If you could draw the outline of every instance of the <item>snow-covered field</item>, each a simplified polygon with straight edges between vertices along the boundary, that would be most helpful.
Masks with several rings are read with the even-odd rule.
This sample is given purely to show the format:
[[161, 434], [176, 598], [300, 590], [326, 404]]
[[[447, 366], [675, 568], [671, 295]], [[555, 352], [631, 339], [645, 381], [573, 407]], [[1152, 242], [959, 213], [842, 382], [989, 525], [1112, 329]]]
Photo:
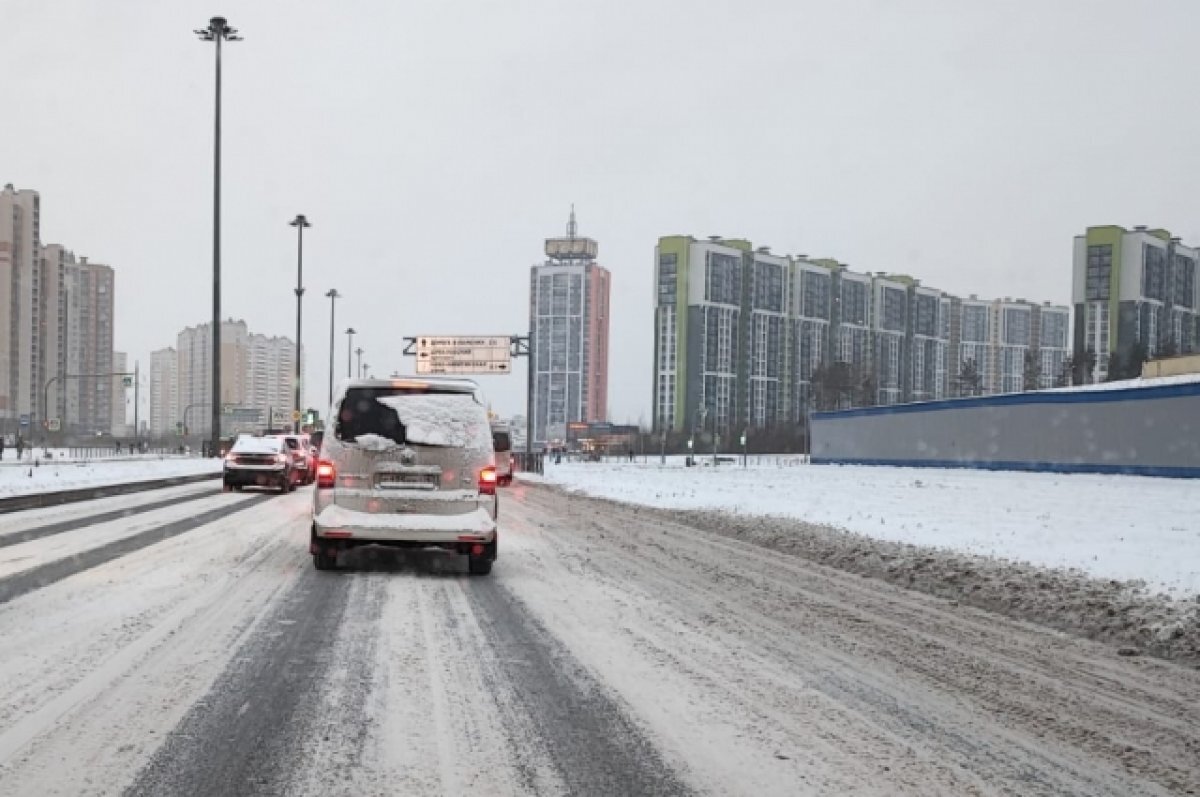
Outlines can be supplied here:
[[221, 461], [216, 458], [173, 457], [131, 458], [82, 462], [72, 462], [57, 460], [40, 461], [36, 466], [28, 457], [21, 462], [6, 459], [0, 466], [0, 497], [73, 489], [216, 472], [221, 469]]
[[1177, 596], [1200, 594], [1200, 486], [1190, 481], [1124, 476], [1074, 475], [957, 470], [803, 465], [797, 459], [751, 458], [751, 467], [731, 466], [684, 468], [678, 458], [660, 463], [547, 463], [545, 481], [587, 494], [640, 505], [674, 509], [700, 509], [785, 517], [831, 526], [876, 538], [1027, 562], [1039, 566], [1079, 569], [1095, 577], [1145, 581], [1150, 588]]

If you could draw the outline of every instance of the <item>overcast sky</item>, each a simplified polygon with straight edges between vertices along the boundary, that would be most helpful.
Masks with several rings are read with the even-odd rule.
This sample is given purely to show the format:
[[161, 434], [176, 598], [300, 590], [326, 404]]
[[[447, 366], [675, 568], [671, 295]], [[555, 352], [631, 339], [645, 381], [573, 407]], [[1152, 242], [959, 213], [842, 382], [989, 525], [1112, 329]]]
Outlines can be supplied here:
[[[1071, 238], [1089, 224], [1160, 225], [1200, 244], [1199, 2], [914, 2], [647, 0], [584, 2], [310, 2], [302, 0], [211, 3], [150, 0], [0, 0], [0, 181], [42, 192], [42, 238], [117, 268], [116, 345], [147, 367], [150, 350], [172, 345], [180, 328], [211, 318], [213, 48], [191, 32], [223, 13], [246, 39], [225, 47], [224, 315], [245, 319], [255, 333], [295, 335], [295, 213], [305, 213], [314, 224], [305, 239], [306, 403], [324, 407], [328, 373], [329, 287], [338, 288], [337, 371], [345, 374], [345, 326], [353, 324], [375, 374], [412, 370], [400, 339], [419, 334], [509, 334], [527, 329], [528, 267], [541, 259], [542, 239], [562, 233], [571, 202], [613, 276], [610, 405], [614, 421], [650, 419], [653, 245], [664, 234], [743, 236], [776, 252], [835, 257], [860, 270], [905, 272], [951, 292], [1069, 301]], [[483, 382], [498, 411], [524, 412], [524, 368]]]

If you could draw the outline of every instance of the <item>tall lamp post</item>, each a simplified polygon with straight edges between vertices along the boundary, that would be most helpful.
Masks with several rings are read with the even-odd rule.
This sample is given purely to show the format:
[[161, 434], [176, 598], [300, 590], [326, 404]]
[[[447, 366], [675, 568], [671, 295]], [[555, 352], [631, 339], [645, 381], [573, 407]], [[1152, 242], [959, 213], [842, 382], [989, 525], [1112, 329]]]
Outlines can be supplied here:
[[299, 414], [302, 410], [301, 405], [301, 350], [302, 328], [302, 297], [305, 291], [302, 280], [303, 260], [303, 230], [312, 226], [303, 214], [298, 214], [289, 224], [297, 229], [298, 236], [297, 251], [297, 285], [295, 291], [297, 302], [296, 319], [295, 364], [294, 385], [294, 432], [299, 434], [300, 428]]
[[369, 378], [369, 370], [370, 366], [364, 363], [362, 366], [362, 378], [367, 379]]
[[334, 382], [335, 338], [335, 300], [342, 297], [335, 288], [330, 290], [324, 295], [331, 300], [329, 351], [329, 393], [328, 406], [332, 407], [333, 389]]
[[355, 350], [355, 352], [357, 359], [356, 372], [359, 378], [363, 378], [363, 373], [362, 356], [364, 352], [364, 348], [360, 347]]
[[346, 331], [348, 337], [347, 352], [347, 377], [349, 378], [353, 376], [352, 369], [352, 357], [353, 337], [356, 333], [356, 331], [353, 327], [349, 327]]
[[221, 160], [221, 88], [222, 84], [221, 55], [223, 41], [241, 41], [237, 29], [229, 26], [225, 17], [212, 17], [207, 28], [194, 30], [201, 40], [215, 42], [215, 99], [213, 253], [212, 380], [211, 421], [211, 456], [219, 456], [221, 411], [220, 400], [220, 354], [221, 350], [220, 319], [221, 312], [220, 293], [220, 238]]

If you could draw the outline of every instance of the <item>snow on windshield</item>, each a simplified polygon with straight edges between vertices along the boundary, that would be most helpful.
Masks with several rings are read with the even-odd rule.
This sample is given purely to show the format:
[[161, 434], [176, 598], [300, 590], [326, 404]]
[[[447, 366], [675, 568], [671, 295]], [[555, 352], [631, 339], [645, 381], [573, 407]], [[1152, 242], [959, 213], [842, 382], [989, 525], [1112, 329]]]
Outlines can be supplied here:
[[489, 450], [492, 444], [490, 428], [482, 408], [471, 394], [430, 393], [426, 394], [405, 394], [377, 398], [379, 402], [395, 411], [405, 429], [406, 440], [411, 443], [435, 446]]

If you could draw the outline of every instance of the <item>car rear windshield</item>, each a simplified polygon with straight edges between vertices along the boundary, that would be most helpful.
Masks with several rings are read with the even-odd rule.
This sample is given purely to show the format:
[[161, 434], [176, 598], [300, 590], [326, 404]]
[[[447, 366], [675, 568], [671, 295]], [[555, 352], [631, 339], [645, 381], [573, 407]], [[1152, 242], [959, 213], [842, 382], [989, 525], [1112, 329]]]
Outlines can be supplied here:
[[490, 442], [484, 409], [473, 394], [424, 388], [349, 388], [340, 406], [335, 434], [340, 441], [362, 443], [388, 441], [400, 445], [408, 443], [429, 446], [485, 448]]
[[511, 441], [509, 433], [505, 432], [493, 432], [493, 447], [496, 452], [506, 452], [511, 450]]
[[237, 439], [232, 448], [232, 453], [247, 454], [274, 454], [280, 452], [280, 440], [273, 438], [266, 438], [245, 437]]

